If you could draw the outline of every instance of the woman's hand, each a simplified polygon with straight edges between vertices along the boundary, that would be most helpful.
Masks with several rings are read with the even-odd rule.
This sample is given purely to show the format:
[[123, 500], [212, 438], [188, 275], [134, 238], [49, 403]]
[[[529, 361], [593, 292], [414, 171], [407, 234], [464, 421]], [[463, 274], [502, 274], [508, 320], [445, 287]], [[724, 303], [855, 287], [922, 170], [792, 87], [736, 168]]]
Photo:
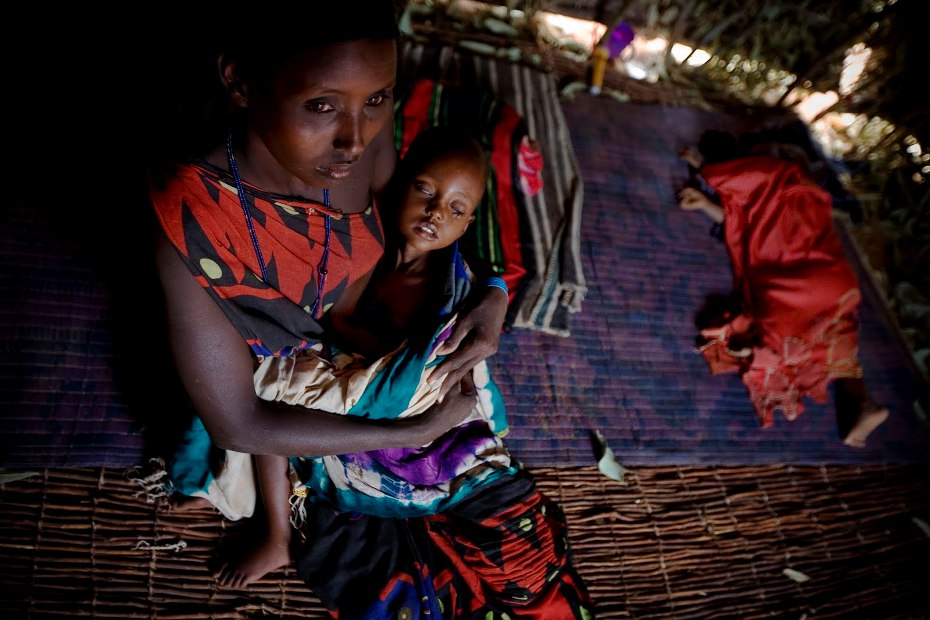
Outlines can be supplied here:
[[432, 375], [436, 381], [447, 373], [440, 390], [440, 398], [448, 394], [451, 388], [463, 382], [470, 382], [470, 372], [478, 363], [497, 352], [508, 305], [508, 294], [500, 288], [489, 285], [485, 290], [479, 303], [460, 314], [449, 337], [436, 352], [441, 355], [447, 355], [446, 359], [438, 366]]
[[422, 415], [410, 420], [417, 420], [419, 428], [418, 445], [426, 445], [444, 434], [467, 418], [477, 404], [477, 397], [470, 371], [456, 388], [451, 391]]

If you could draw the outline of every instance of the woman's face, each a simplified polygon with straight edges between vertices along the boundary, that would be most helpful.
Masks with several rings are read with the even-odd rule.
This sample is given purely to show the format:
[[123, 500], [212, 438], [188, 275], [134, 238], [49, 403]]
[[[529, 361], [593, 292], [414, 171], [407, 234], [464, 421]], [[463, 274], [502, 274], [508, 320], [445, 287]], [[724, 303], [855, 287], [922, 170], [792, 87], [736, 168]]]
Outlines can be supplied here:
[[398, 219], [401, 234], [408, 246], [424, 252], [448, 247], [465, 233], [468, 226], [474, 219], [474, 213], [484, 193], [484, 176], [479, 166], [479, 161], [457, 155], [448, 155], [430, 161], [410, 179], [404, 188]]
[[352, 175], [367, 146], [393, 117], [392, 91], [396, 78], [396, 48], [393, 40], [368, 39], [337, 43], [308, 51], [291, 59], [274, 74], [267, 83], [248, 83], [247, 100], [251, 122], [250, 128], [280, 167], [303, 183], [313, 187], [330, 187]]

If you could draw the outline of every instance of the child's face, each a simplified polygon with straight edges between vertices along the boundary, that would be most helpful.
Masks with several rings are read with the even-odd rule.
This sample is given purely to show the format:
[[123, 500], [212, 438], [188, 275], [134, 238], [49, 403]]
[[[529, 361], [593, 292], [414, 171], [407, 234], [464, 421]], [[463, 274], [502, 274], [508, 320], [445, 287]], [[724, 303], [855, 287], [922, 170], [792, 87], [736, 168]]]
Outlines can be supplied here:
[[314, 187], [332, 187], [334, 183], [348, 178], [359, 168], [357, 164], [367, 146], [392, 118], [391, 96], [396, 77], [396, 49], [393, 40], [357, 40], [329, 45], [306, 52], [292, 59], [276, 73], [267, 85], [248, 84], [247, 105], [251, 112], [251, 130], [257, 134], [276, 162], [287, 173]]
[[484, 193], [484, 175], [479, 166], [483, 162], [457, 155], [449, 155], [429, 161], [419, 172], [413, 175], [403, 191], [399, 220], [400, 231], [407, 244], [421, 251], [430, 251], [448, 247], [463, 235], [474, 218], [474, 213]]

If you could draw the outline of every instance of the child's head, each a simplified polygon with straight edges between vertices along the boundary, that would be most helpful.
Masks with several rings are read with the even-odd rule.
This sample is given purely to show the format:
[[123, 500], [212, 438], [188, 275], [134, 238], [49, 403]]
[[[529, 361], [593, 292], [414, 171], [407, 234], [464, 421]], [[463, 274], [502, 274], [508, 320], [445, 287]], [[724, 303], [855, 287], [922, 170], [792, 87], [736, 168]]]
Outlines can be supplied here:
[[743, 154], [742, 149], [737, 138], [732, 134], [728, 132], [720, 130], [705, 130], [699, 139], [698, 148], [702, 156], [704, 164], [712, 164], [725, 162], [739, 157]]
[[450, 127], [432, 127], [418, 134], [411, 144], [399, 166], [397, 193], [399, 200], [397, 219], [401, 235], [408, 245], [424, 251], [430, 251], [450, 246], [463, 235], [475, 217], [474, 213], [483, 196], [488, 176], [488, 156], [479, 142], [464, 131]]
[[350, 176], [366, 148], [392, 118], [392, 92], [396, 78], [396, 24], [393, 3], [386, 0], [340, 0], [332, 3], [308, 2], [289, 4], [287, 13], [260, 11], [241, 18], [248, 22], [232, 29], [229, 44], [224, 46], [219, 61], [220, 74], [233, 106], [240, 109], [239, 120], [251, 147], [267, 153], [268, 164], [276, 164], [307, 185], [324, 188]]

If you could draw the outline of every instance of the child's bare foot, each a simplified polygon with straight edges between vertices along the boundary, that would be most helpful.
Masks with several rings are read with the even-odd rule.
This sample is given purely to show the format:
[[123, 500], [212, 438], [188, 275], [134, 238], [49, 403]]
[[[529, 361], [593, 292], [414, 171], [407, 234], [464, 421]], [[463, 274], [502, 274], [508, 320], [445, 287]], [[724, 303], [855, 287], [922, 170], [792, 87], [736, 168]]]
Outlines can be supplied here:
[[843, 444], [853, 447], [860, 448], [866, 446], [866, 440], [870, 433], [883, 423], [887, 418], [889, 414], [888, 409], [873, 403], [864, 404], [853, 426], [847, 435], [843, 438]]
[[168, 499], [169, 510], [174, 511], [183, 512], [185, 511], [206, 508], [212, 505], [210, 501], [204, 497], [183, 495], [184, 494], [176, 493]]
[[219, 584], [224, 587], [233, 588], [241, 588], [249, 585], [273, 571], [286, 565], [290, 562], [289, 541], [271, 537], [267, 537], [237, 560], [226, 563], [221, 569], [217, 577]]

